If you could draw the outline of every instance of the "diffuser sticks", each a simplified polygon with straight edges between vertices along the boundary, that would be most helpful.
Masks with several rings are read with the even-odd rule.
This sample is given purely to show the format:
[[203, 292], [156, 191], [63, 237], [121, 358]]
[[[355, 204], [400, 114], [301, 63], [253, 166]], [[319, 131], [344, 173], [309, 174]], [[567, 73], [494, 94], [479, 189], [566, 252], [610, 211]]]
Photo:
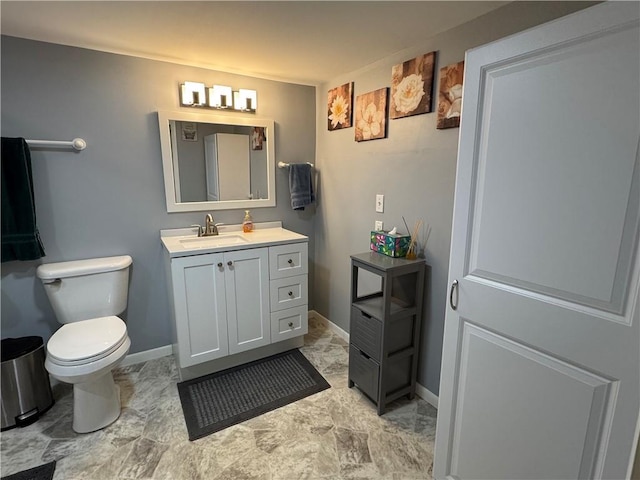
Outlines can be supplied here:
[[[423, 220], [417, 220], [414, 224], [413, 229], [410, 235], [411, 239], [406, 256], [407, 259], [413, 259], [417, 258], [417, 250], [418, 242], [420, 231], [423, 225]], [[430, 235], [431, 229], [430, 225], [427, 224], [426, 229], [426, 236], [424, 245], [425, 249]], [[409, 233], [409, 229], [405, 219], [402, 217], [406, 228]]]

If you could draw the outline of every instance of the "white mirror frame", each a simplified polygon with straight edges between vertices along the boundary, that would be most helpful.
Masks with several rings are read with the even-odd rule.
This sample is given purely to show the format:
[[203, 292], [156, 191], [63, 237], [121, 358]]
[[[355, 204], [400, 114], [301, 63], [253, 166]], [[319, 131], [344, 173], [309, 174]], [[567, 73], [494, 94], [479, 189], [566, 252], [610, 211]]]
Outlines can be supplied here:
[[[210, 114], [206, 112], [158, 111], [158, 116], [167, 210], [170, 213], [214, 210], [247, 209], [265, 207], [272, 207], [276, 206], [275, 175], [275, 148], [274, 121], [269, 119], [262, 119], [251, 117], [242, 117]], [[262, 199], [194, 202], [177, 202], [171, 139], [169, 124], [169, 120], [241, 126], [264, 127], [266, 132], [268, 198]]]

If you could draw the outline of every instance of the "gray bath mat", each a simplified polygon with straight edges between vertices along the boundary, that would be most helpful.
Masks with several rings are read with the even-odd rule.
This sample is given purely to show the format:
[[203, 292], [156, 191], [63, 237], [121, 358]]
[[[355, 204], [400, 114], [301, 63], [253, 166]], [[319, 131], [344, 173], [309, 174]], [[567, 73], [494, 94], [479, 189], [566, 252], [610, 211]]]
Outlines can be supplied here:
[[294, 349], [289, 351], [195, 379], [177, 383], [190, 441], [197, 439], [301, 399], [330, 387], [322, 376], [298, 350]]
[[7, 476], [1, 477], [1, 480], [51, 480], [54, 474], [56, 465], [56, 461], [52, 461], [52, 462], [33, 468], [13, 474]]

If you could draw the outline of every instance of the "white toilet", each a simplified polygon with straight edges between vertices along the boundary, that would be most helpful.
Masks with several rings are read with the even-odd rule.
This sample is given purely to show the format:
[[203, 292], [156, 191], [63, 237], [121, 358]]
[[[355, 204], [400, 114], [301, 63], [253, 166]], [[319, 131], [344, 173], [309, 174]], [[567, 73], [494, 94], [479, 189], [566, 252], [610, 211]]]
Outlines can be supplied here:
[[37, 275], [41, 280], [59, 323], [63, 324], [48, 341], [45, 367], [52, 376], [60, 381], [74, 385], [74, 399], [73, 430], [79, 433], [93, 432], [107, 426], [118, 418], [121, 410], [119, 388], [115, 383], [111, 372], [124, 358], [129, 351], [130, 343], [125, 323], [117, 315], [126, 310], [128, 293], [129, 270], [132, 260], [129, 255], [45, 264], [37, 267]]

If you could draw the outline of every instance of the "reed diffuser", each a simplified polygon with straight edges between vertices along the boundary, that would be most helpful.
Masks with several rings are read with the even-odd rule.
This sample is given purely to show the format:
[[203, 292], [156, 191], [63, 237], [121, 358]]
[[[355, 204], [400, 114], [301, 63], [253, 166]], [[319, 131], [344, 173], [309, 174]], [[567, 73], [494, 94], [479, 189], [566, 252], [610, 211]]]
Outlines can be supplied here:
[[[417, 258], [417, 254], [418, 242], [419, 234], [423, 224], [423, 220], [417, 220], [414, 224], [413, 230], [410, 235], [411, 237], [410, 243], [407, 251], [406, 258], [412, 260]], [[425, 245], [425, 249], [431, 231], [431, 227], [427, 224], [426, 232]], [[409, 229], [403, 216], [402, 217], [408, 232]]]

